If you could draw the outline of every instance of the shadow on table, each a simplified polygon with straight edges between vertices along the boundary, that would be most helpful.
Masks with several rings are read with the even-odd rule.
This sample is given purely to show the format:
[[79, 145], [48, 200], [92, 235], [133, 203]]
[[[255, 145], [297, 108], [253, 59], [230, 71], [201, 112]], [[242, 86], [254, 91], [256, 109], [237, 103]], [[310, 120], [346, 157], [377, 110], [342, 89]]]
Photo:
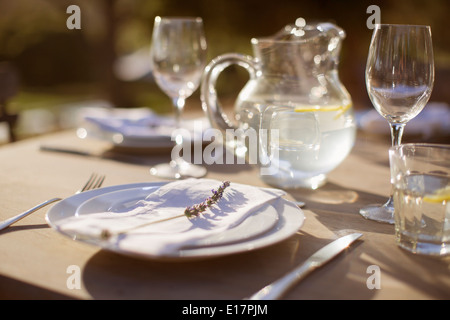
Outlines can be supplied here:
[[[117, 148], [113, 148], [102, 153], [99, 157], [106, 159], [122, 162], [148, 166], [150, 166], [161, 163], [169, 163], [171, 160], [171, 150], [169, 149], [155, 150], [146, 152], [141, 150], [141, 153], [135, 153], [125, 152], [128, 150], [122, 150]], [[218, 163], [206, 164], [204, 158], [199, 164], [207, 168], [208, 172], [212, 172], [222, 174], [231, 174], [244, 171], [250, 171], [254, 170], [254, 166], [247, 163], [239, 163], [235, 157], [229, 165], [226, 161], [226, 159], [222, 159], [223, 163]], [[191, 159], [194, 164], [198, 164], [193, 159]]]
[[[243, 299], [280, 277], [304, 261], [317, 250], [327, 244], [331, 240], [317, 238], [309, 234], [298, 233], [283, 242], [261, 249], [249, 252], [208, 259], [182, 262], [162, 262], [137, 259], [105, 251], [100, 251], [89, 260], [83, 271], [83, 285], [92, 297], [96, 299], [131, 299], [198, 300]], [[355, 245], [326, 266], [326, 270], [318, 270], [309, 276], [291, 290], [284, 298], [288, 300], [301, 298], [310, 299], [339, 299], [339, 284], [354, 288], [365, 285], [347, 277], [351, 261], [360, 249]], [[352, 299], [370, 299], [372, 293], [356, 294], [349, 291], [346, 296]], [[321, 292], [321, 288], [327, 288], [327, 283], [336, 287], [329, 292]]]
[[[101, 250], [89, 260], [83, 271], [83, 286], [94, 299], [206, 300], [243, 299], [280, 277], [304, 261], [317, 250], [328, 244], [332, 240], [318, 238], [308, 233], [301, 231], [284, 241], [265, 248], [229, 256], [188, 262], [163, 262], [137, 259]], [[381, 268], [381, 290], [390, 290], [382, 296], [388, 299], [406, 299], [405, 292], [396, 291], [397, 283], [407, 283], [410, 288], [432, 299], [447, 299], [450, 295], [450, 286], [448, 282], [448, 264], [450, 258], [440, 259], [413, 255], [397, 247], [393, 241], [380, 240], [380, 235], [368, 231], [363, 238], [333, 260], [307, 277], [288, 292], [283, 299], [290, 300], [352, 299], [363, 300], [375, 298], [379, 291], [375, 289], [368, 289], [367, 282], [371, 274], [367, 271], [369, 266], [376, 265]]]
[[14, 279], [10, 278], [0, 275], [0, 300], [74, 300], [74, 298], [40, 287], [36, 286]]
[[[203, 300], [240, 299], [245, 298], [286, 273], [305, 260], [317, 250], [331, 242], [329, 238], [319, 238], [301, 229], [288, 239], [268, 247], [248, 252], [202, 260], [168, 262], [133, 258], [102, 250], [95, 254], [86, 264], [83, 270], [83, 286], [94, 299], [108, 299]], [[338, 236], [341, 230], [355, 230], [364, 233], [362, 241], [347, 250], [325, 266], [315, 271], [297, 285], [284, 298], [288, 300], [331, 299], [353, 299], [362, 300], [376, 298], [379, 291], [375, 289], [370, 290], [366, 283], [370, 275], [367, 271], [369, 266], [376, 265], [380, 267], [382, 276], [381, 289], [390, 290], [380, 295], [389, 299], [404, 299], [403, 292], [397, 291], [398, 283], [405, 283], [413, 290], [426, 297], [440, 299], [450, 297], [450, 286], [448, 278], [448, 264], [450, 260], [432, 258], [413, 255], [396, 246], [394, 238], [394, 226], [364, 219], [358, 212], [362, 206], [375, 202], [383, 203], [386, 199], [380, 196], [355, 190], [350, 190], [330, 183], [315, 192], [292, 192], [292, 196], [308, 203], [304, 211], [310, 215], [308, 219], [316, 219], [326, 228]]]
[[370, 204], [379, 203], [385, 203], [388, 198], [358, 190], [351, 190], [330, 182], [316, 190], [300, 189], [286, 190], [296, 201], [302, 201], [306, 203], [304, 209], [311, 210], [316, 214], [316, 218], [330, 230], [337, 232], [340, 230], [353, 229], [362, 232], [375, 232], [392, 235], [394, 232], [394, 226], [365, 219], [358, 213], [361, 208]]
[[315, 190], [303, 189], [286, 189], [287, 192], [298, 201], [302, 201], [306, 203], [308, 209], [331, 210], [338, 213], [359, 213], [359, 209], [369, 204], [378, 203], [385, 203], [388, 198], [386, 197], [358, 190], [349, 189], [333, 183], [328, 182], [327, 184], [320, 188]]
[[[343, 230], [353, 230], [364, 233], [363, 255], [359, 256], [357, 264], [364, 270], [370, 265], [379, 265], [382, 275], [391, 277], [397, 281], [407, 283], [417, 290], [426, 294], [431, 298], [442, 299], [450, 299], [450, 278], [448, 277], [450, 257], [439, 258], [416, 255], [402, 249], [395, 244], [394, 225], [364, 219], [359, 213], [360, 208], [373, 203], [385, 203], [388, 198], [357, 190], [350, 190], [335, 184], [329, 183], [322, 188], [314, 191], [300, 190], [292, 190], [291, 195], [298, 200], [305, 201], [306, 205], [305, 209], [311, 210], [315, 218], [324, 226], [336, 234]], [[405, 299], [401, 296], [396, 296], [392, 299]]]
[[379, 267], [381, 272], [381, 289], [389, 287], [393, 290], [389, 299], [405, 299], [413, 296], [395, 290], [399, 283], [403, 283], [410, 287], [412, 291], [417, 291], [427, 296], [427, 299], [444, 299], [446, 300], [450, 298], [450, 278], [448, 277], [449, 271], [450, 257], [436, 257], [419, 255], [411, 253], [397, 246], [393, 236], [391, 241], [378, 241], [376, 234], [374, 237], [368, 236], [374, 240], [368, 242], [364, 253], [360, 258], [360, 263], [367, 266], [371, 265], [375, 265]]
[[33, 225], [19, 225], [21, 226], [12, 225], [5, 229], [1, 230], [0, 231], [0, 235], [5, 234], [11, 232], [23, 231], [27, 230], [38, 229], [42, 229], [49, 228], [51, 227], [47, 224], [35, 224]]

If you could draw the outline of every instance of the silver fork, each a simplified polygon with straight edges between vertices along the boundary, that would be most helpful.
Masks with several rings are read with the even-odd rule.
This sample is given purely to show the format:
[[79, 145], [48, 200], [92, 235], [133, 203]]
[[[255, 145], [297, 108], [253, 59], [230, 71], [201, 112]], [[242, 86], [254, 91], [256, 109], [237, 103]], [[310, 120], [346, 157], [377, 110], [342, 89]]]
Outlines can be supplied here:
[[[24, 212], [6, 220], [0, 223], [0, 231], [6, 228], [34, 212], [54, 202], [62, 200], [62, 198], [52, 198]], [[105, 176], [93, 173], [88, 180], [83, 186], [82, 188], [75, 192], [75, 194], [94, 189], [100, 188], [103, 183], [105, 179]]]

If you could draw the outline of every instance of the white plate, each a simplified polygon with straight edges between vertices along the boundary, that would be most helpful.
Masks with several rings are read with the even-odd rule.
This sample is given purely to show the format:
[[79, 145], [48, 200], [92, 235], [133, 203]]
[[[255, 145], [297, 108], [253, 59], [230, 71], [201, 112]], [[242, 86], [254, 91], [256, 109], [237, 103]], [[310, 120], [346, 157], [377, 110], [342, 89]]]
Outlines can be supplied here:
[[[128, 148], [148, 149], [159, 148], [173, 148], [175, 142], [172, 138], [173, 132], [176, 128], [171, 118], [161, 117], [163, 123], [158, 127], [147, 127], [140, 124], [133, 125], [132, 122], [127, 124], [126, 117], [115, 119], [118, 121], [124, 121], [123, 127], [118, 128], [110, 127], [106, 128], [101, 125], [102, 121], [110, 122], [108, 121], [114, 118], [107, 117], [105, 118], [100, 117], [96, 120], [101, 122], [96, 124], [95, 122], [85, 120], [82, 124], [77, 133], [80, 138], [93, 138], [111, 142], [115, 147]], [[208, 120], [204, 117], [195, 119], [182, 120], [182, 126], [183, 130], [180, 131], [185, 137], [186, 142], [189, 139], [192, 143], [203, 144], [203, 132], [210, 127]]]
[[91, 138], [111, 142], [114, 146], [124, 148], [172, 148], [174, 145], [174, 141], [172, 141], [170, 136], [156, 136], [138, 137], [134, 137], [123, 135], [119, 133], [110, 131], [103, 130], [94, 125], [95, 124], [86, 123], [77, 130], [77, 135], [81, 138]]
[[[255, 212], [255, 216], [263, 215], [272, 216], [275, 211], [278, 215], [278, 219], [274, 226], [264, 232], [250, 238], [232, 242], [227, 241], [214, 245], [207, 243], [202, 246], [196, 245], [195, 247], [183, 248], [168, 255], [151, 255], [144, 253], [130, 252], [118, 247], [114, 244], [96, 239], [75, 239], [84, 242], [89, 243], [114, 252], [121, 254], [150, 259], [183, 261], [193, 259], [207, 258], [239, 253], [265, 247], [279, 242], [286, 239], [296, 233], [303, 224], [305, 218], [303, 212], [293, 203], [284, 199], [278, 199], [276, 202], [261, 209], [261, 212]], [[50, 208], [46, 215], [46, 220], [49, 225], [59, 232], [66, 236], [74, 238], [73, 235], [67, 234], [61, 231], [57, 226], [58, 222], [62, 220], [73, 216], [77, 214], [89, 214], [89, 200], [104, 195], [108, 198], [106, 194], [117, 191], [123, 191], [131, 189], [142, 189], [149, 193], [156, 190], [166, 182], [159, 183], [147, 183], [131, 184], [108, 187], [93, 190], [74, 195], [68, 198], [63, 200]], [[243, 223], [235, 228], [242, 228]], [[215, 240], [220, 242], [220, 238]]]
[[[210, 236], [195, 242], [191, 247], [221, 245], [246, 240], [260, 235], [274, 227], [277, 223], [279, 218], [278, 214], [273, 207], [268, 207], [261, 210], [256, 211], [237, 226], [219, 234]], [[115, 213], [128, 212], [136, 205], [138, 201], [143, 200], [150, 194], [157, 189], [149, 185], [144, 187], [125, 189], [106, 193], [89, 199], [81, 204], [76, 210], [75, 215], [84, 215], [102, 212]]]

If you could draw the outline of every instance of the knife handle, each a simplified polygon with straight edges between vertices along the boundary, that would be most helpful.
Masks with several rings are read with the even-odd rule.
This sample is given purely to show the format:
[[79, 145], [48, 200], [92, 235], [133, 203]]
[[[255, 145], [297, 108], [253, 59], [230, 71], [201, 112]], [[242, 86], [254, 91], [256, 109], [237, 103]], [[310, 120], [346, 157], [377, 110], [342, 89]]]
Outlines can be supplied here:
[[247, 299], [252, 300], [273, 300], [281, 298], [288, 290], [311, 272], [319, 266], [319, 263], [312, 261], [307, 261], [279, 279], [263, 288]]

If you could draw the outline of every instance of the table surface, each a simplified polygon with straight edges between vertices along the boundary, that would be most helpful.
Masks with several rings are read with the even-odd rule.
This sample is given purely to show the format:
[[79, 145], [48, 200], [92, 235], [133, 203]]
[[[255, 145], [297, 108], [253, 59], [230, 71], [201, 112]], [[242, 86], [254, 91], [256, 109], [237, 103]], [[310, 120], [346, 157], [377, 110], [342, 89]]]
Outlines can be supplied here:
[[[390, 192], [388, 158], [388, 136], [381, 142], [358, 132], [358, 139], [352, 152], [346, 160], [330, 174], [328, 184], [316, 190], [289, 190], [289, 197], [307, 202], [303, 210], [306, 217], [304, 225], [294, 235], [283, 241], [262, 249], [221, 257], [196, 261], [166, 262], [133, 258], [106, 251], [94, 246], [75, 241], [63, 236], [48, 226], [45, 220], [46, 207], [0, 232], [0, 298], [5, 299], [177, 299], [243, 299], [278, 278], [305, 260], [318, 249], [350, 230], [364, 233], [363, 239], [321, 268], [311, 274], [289, 292], [283, 299], [450, 299], [450, 258], [431, 258], [412, 254], [396, 246], [394, 238], [394, 226], [366, 220], [359, 215], [358, 209], [368, 204], [385, 202]], [[92, 139], [80, 139], [70, 130], [13, 143], [0, 147], [0, 199], [1, 203], [0, 220], [13, 216], [47, 199], [55, 197], [69, 197], [94, 172], [106, 175], [105, 186], [154, 181], [159, 181], [148, 173], [152, 164], [168, 161], [171, 152], [156, 150], [125, 153], [106, 142]], [[258, 176], [258, 170], [251, 165], [209, 165], [207, 177], [260, 186], [265, 186]], [[40, 145], [63, 146], [88, 151], [90, 156], [40, 151]], [[80, 287], [70, 286], [78, 269], [80, 277]], [[376, 274], [380, 288], [374, 288], [369, 284], [375, 284]]]

